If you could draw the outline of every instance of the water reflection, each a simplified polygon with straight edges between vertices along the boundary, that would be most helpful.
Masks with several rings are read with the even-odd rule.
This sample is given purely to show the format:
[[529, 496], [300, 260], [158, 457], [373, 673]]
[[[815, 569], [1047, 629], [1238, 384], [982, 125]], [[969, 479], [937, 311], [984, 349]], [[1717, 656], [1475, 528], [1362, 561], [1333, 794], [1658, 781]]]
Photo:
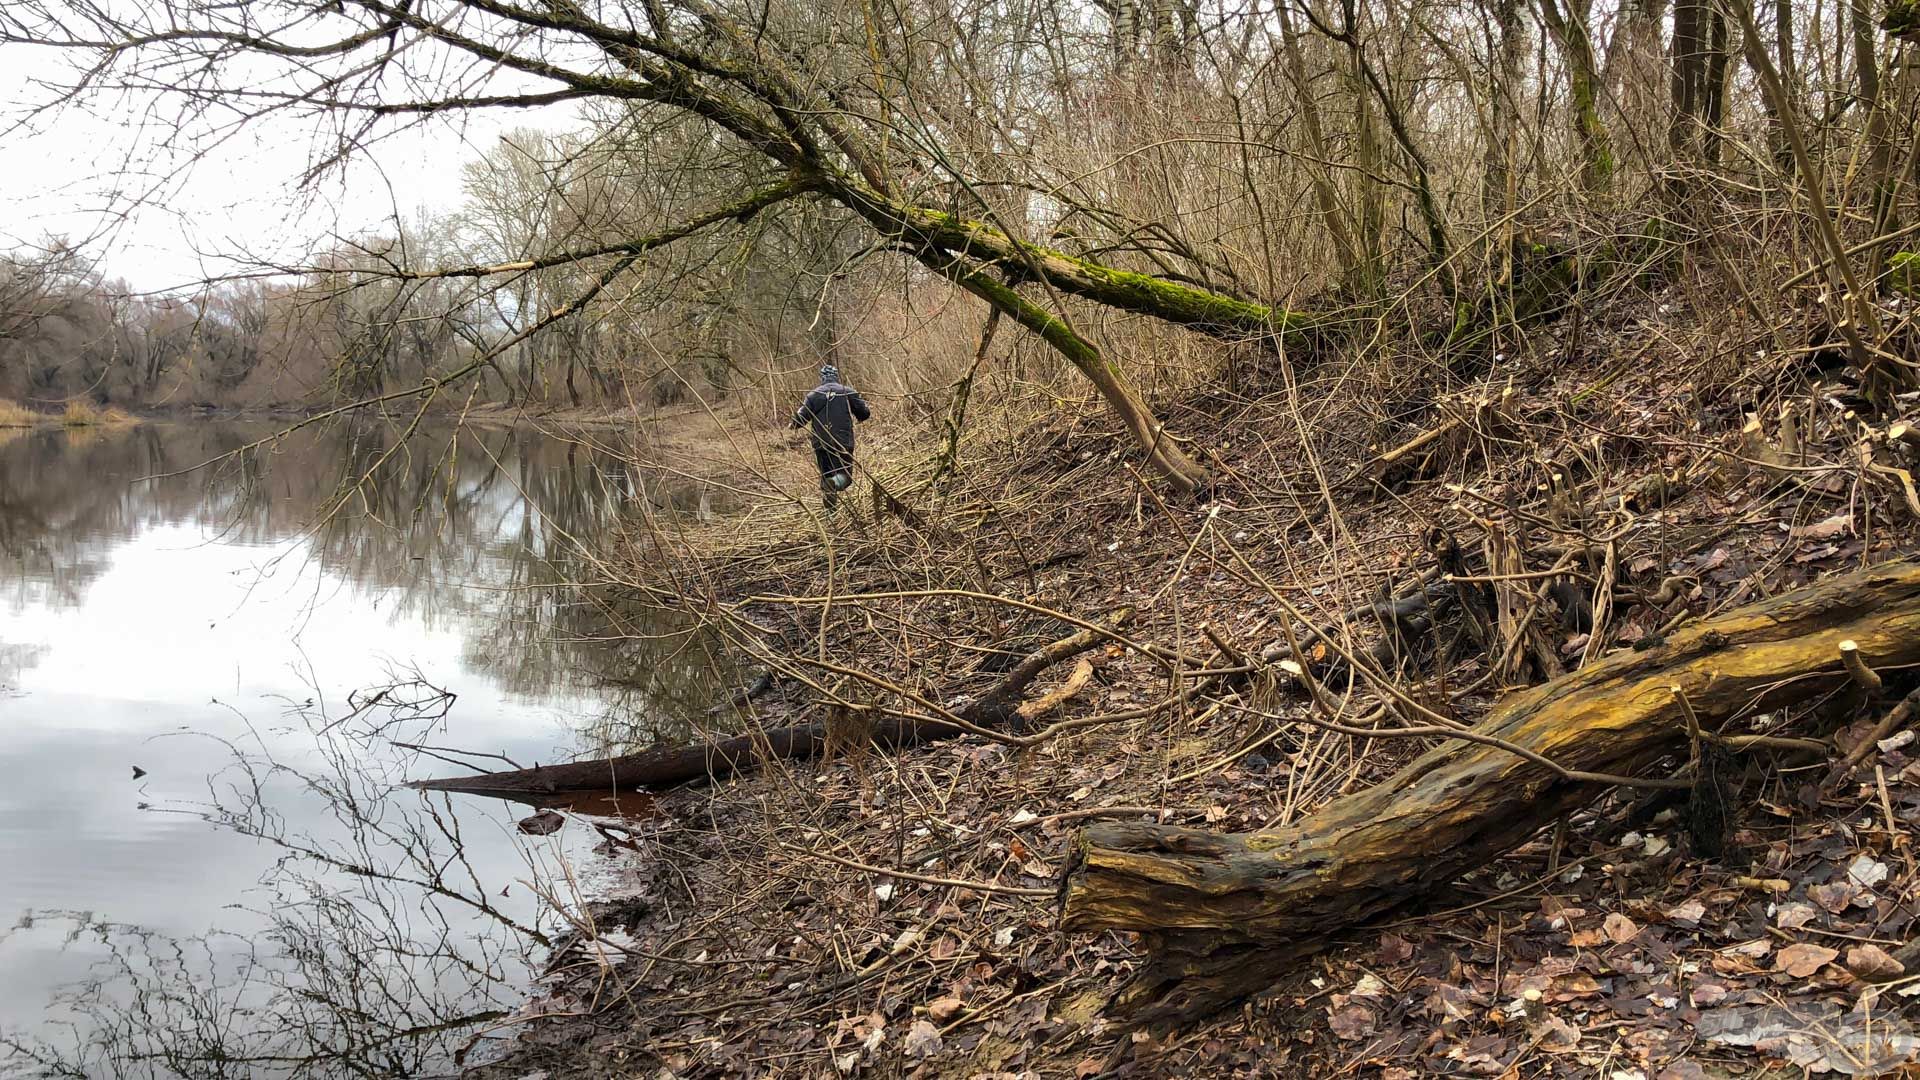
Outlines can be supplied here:
[[616, 545], [633, 505], [664, 500], [618, 460], [520, 429], [428, 433], [403, 442], [381, 424], [305, 430], [204, 470], [192, 469], [273, 433], [266, 424], [157, 424], [98, 438], [37, 431], [0, 444], [0, 972], [0, 1075], [421, 1075], [478, 1046], [518, 1000], [527, 956], [554, 916], [534, 893], [561, 856], [584, 860], [598, 837], [576, 826], [542, 839], [516, 833], [513, 807], [394, 791], [402, 779], [451, 772], [440, 747], [466, 748], [527, 764], [606, 750], [581, 731], [673, 730], [713, 701], [723, 680], [703, 640], [569, 586], [597, 579], [590, 553]]

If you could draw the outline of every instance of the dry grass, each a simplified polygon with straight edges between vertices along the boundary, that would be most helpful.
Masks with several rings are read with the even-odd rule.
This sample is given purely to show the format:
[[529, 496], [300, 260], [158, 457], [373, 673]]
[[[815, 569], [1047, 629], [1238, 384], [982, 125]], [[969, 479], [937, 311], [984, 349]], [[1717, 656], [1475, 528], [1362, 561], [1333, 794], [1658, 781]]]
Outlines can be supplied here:
[[7, 399], [0, 399], [0, 428], [23, 428], [37, 426], [50, 418]]
[[74, 400], [69, 402], [60, 417], [60, 423], [67, 428], [88, 427], [124, 427], [139, 424], [139, 419], [118, 406], [110, 405], [102, 408], [84, 400]]

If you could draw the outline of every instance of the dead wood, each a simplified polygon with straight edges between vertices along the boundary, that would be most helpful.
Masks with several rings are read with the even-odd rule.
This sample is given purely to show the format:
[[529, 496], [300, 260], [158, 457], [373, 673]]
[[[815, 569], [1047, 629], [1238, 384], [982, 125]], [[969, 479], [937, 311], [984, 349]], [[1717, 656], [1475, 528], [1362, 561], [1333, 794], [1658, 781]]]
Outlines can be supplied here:
[[772, 689], [776, 682], [774, 674], [771, 669], [762, 669], [750, 682], [724, 701], [707, 709], [707, 715], [720, 715], [730, 710], [744, 708], [752, 701]]
[[1021, 704], [1015, 710], [1021, 721], [1030, 722], [1046, 715], [1079, 693], [1092, 680], [1094, 669], [1091, 662], [1083, 659], [1076, 664], [1070, 676], [1057, 688]]
[[1140, 1020], [1190, 1019], [1262, 990], [1292, 961], [1325, 945], [1333, 932], [1394, 911], [1520, 844], [1558, 816], [1593, 799], [1606, 785], [1567, 777], [1568, 771], [1638, 774], [1688, 743], [1688, 713], [1710, 734], [1733, 718], [1807, 698], [1846, 680], [1837, 643], [1851, 638], [1868, 661], [1883, 668], [1920, 663], [1920, 564], [1899, 563], [1841, 576], [1749, 606], [1675, 634], [1651, 650], [1615, 652], [1576, 672], [1508, 697], [1474, 731], [1549, 760], [1531, 760], [1494, 745], [1448, 741], [1371, 789], [1345, 796], [1287, 829], [1251, 834], [1224, 834], [1171, 826], [1109, 822], [1081, 832], [1062, 879], [1065, 929], [1142, 931], [1149, 953], [1143, 968], [1113, 1003], [1114, 1012]]
[[1485, 395], [1448, 401], [1442, 407], [1447, 416], [1442, 422], [1383, 452], [1354, 475], [1353, 480], [1375, 480], [1392, 487], [1404, 481], [1434, 474], [1457, 460], [1463, 447], [1470, 446], [1474, 437], [1487, 438], [1512, 427], [1512, 419], [1508, 412], [1516, 396], [1512, 386], [1507, 386], [1497, 398]]
[[1832, 770], [1827, 786], [1831, 788], [1845, 781], [1876, 748], [1879, 742], [1886, 739], [1911, 722], [1920, 706], [1920, 688], [1916, 688], [1885, 714], [1875, 725]]
[[[808, 760], [842, 747], [837, 727], [824, 720], [745, 734], [702, 745], [658, 749], [609, 758], [414, 782], [417, 789], [473, 794], [531, 802], [545, 802], [557, 795], [589, 791], [655, 790], [734, 775], [773, 760]], [[956, 706], [952, 713], [974, 727], [1003, 728], [1022, 723], [1021, 694], [1046, 668], [1092, 649], [1130, 621], [1134, 609], [1124, 607], [1110, 616], [1102, 627], [1089, 627], [1047, 644], [1026, 655], [988, 692]], [[872, 715], [866, 731], [871, 745], [881, 749], [899, 748], [958, 736], [969, 728], [943, 720]], [[1069, 679], [1070, 692], [1044, 695], [1035, 702], [1034, 716], [1059, 704], [1085, 684]]]

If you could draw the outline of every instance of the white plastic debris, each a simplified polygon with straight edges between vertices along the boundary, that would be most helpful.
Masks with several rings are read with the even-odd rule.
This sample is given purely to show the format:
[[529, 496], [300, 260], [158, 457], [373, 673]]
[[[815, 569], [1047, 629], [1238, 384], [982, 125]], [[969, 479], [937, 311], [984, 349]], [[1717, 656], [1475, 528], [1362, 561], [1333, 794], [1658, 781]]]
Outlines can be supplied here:
[[1849, 881], [1862, 888], [1870, 888], [1886, 880], [1889, 875], [1889, 869], [1885, 864], [1874, 859], [1869, 855], [1861, 854], [1849, 865], [1847, 873]]

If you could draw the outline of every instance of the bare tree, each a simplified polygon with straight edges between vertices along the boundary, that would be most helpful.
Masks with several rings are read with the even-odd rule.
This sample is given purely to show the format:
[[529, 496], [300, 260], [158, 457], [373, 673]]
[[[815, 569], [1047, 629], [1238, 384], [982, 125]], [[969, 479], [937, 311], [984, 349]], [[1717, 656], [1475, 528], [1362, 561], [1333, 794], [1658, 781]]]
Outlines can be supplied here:
[[[708, 211], [624, 238], [505, 264], [432, 267], [395, 263], [391, 275], [402, 281], [509, 274], [564, 265], [598, 266], [570, 300], [551, 309], [541, 328], [589, 303], [646, 253], [797, 199], [830, 201], [866, 224], [876, 248], [897, 251], [986, 301], [1051, 345], [1093, 384], [1157, 469], [1181, 488], [1199, 483], [1205, 469], [1160, 426], [1125, 372], [1105, 356], [1068, 298], [1160, 319], [1223, 338], [1305, 337], [1310, 320], [1245, 296], [1043, 245], [1028, 238], [1033, 223], [994, 213], [977, 220], [919, 205], [911, 196], [911, 176], [937, 170], [966, 188], [981, 180], [961, 148], [946, 140], [940, 104], [898, 94], [922, 45], [910, 20], [883, 28], [870, 49], [840, 45], [869, 38], [851, 10], [738, 6], [697, 1], [603, 13], [571, 2], [535, 8], [488, 0], [399, 3], [373, 0], [320, 7], [288, 0], [238, 9], [201, 0], [173, 0], [145, 11], [52, 0], [36, 0], [9, 10], [5, 40], [60, 45], [91, 59], [85, 87], [167, 91], [193, 106], [246, 99], [262, 110], [318, 111], [340, 118], [348, 142], [371, 138], [389, 121], [432, 114], [588, 100], [689, 116], [759, 162], [756, 182], [714, 198]], [[1105, 253], [1116, 260], [1139, 246], [1122, 240]], [[1154, 18], [1177, 38], [1178, 13]], [[519, 346], [524, 331], [497, 347]], [[883, 79], [872, 78], [876, 51]]]

